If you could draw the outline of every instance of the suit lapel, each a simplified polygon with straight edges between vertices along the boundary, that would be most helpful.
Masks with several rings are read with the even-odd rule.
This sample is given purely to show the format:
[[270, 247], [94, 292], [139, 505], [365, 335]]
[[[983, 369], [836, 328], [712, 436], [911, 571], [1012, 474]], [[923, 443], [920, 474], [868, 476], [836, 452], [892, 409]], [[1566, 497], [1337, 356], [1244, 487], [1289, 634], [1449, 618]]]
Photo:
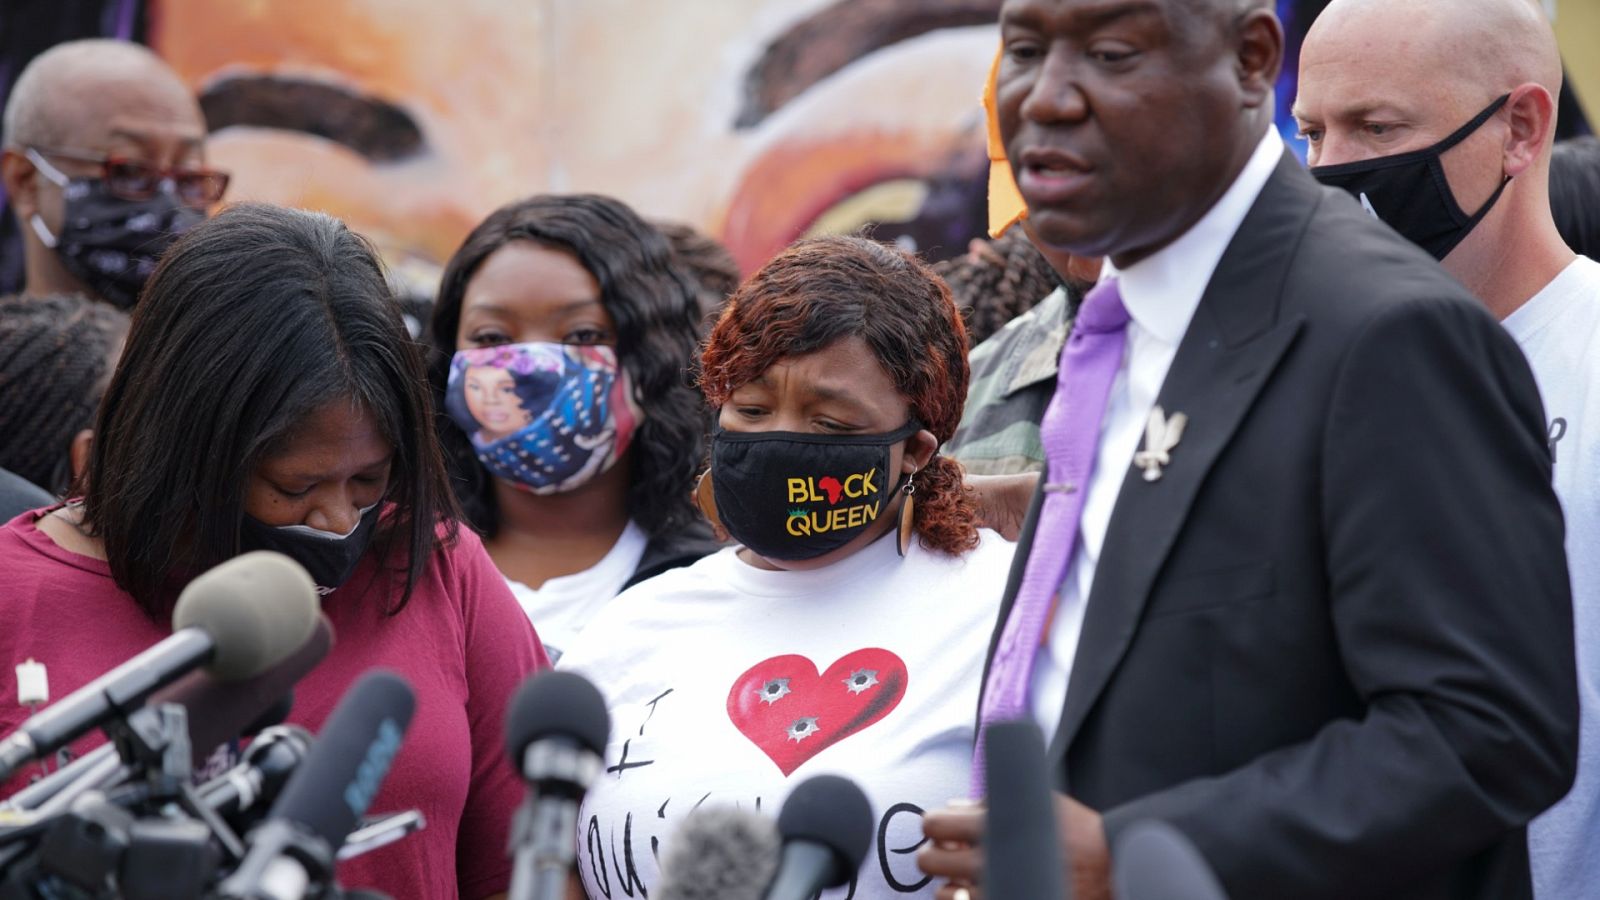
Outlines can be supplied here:
[[1314, 205], [1315, 185], [1310, 185], [1312, 202], [1304, 201], [1308, 178], [1287, 153], [1224, 253], [1178, 349], [1157, 401], [1167, 415], [1184, 412], [1189, 422], [1159, 480], [1149, 483], [1131, 462], [1115, 504], [1093, 580], [1062, 718], [1050, 747], [1052, 760], [1061, 760], [1130, 644], [1153, 584], [1185, 522], [1200, 487], [1301, 328], [1302, 318], [1278, 320], [1280, 295], [1290, 261]]

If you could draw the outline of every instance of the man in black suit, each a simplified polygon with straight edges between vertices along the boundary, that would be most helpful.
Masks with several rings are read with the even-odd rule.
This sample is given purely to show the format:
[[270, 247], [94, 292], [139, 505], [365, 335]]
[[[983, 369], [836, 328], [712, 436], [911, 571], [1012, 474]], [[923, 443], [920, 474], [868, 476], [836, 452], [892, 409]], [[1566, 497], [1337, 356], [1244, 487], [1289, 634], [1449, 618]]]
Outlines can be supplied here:
[[[1131, 822], [1156, 818], [1174, 824], [1201, 850], [1233, 898], [1502, 898], [1530, 896], [1524, 825], [1565, 793], [1574, 775], [1577, 715], [1570, 594], [1539, 395], [1526, 360], [1490, 316], [1427, 256], [1305, 173], [1271, 130], [1271, 89], [1282, 58], [1282, 29], [1265, 0], [1007, 0], [996, 104], [1000, 128], [1034, 234], [1062, 250], [1110, 258], [1110, 277], [1085, 299], [1080, 325], [1100, 297], [1122, 315], [1099, 317], [1124, 332], [1121, 360], [1088, 432], [1092, 470], [1081, 479], [1055, 455], [1025, 526], [984, 685], [983, 718], [1021, 679], [1024, 713], [1045, 727], [1060, 789], [1057, 806], [1079, 899], [1107, 896], [1108, 847]], [[923, 870], [948, 880], [939, 897], [979, 896], [981, 813], [957, 808], [928, 815]], [[1018, 601], [1055, 565], [1042, 632], [1027, 633]], [[1072, 434], [1072, 408], [1046, 413], [1045, 429]], [[1072, 337], [1057, 394], [1083, 392], [1072, 374]]]

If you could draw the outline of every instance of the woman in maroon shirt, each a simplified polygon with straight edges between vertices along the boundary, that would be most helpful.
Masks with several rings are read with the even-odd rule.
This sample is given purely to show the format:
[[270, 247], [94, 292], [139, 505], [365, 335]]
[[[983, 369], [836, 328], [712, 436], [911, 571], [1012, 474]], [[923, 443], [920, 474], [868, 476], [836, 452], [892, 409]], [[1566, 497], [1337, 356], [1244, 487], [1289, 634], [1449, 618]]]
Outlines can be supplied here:
[[[418, 695], [412, 728], [372, 808], [376, 813], [418, 807], [428, 820], [423, 832], [340, 866], [340, 881], [401, 897], [480, 898], [503, 892], [508, 884], [507, 827], [523, 789], [503, 756], [502, 718], [509, 695], [526, 675], [548, 664], [536, 636], [475, 536], [459, 526], [436, 444], [421, 348], [409, 339], [372, 247], [331, 217], [262, 206], [239, 206], [191, 230], [169, 251], [135, 309], [126, 350], [104, 398], [78, 502], [22, 514], [0, 530], [0, 658], [44, 661], [57, 699], [164, 637], [176, 593], [190, 577], [241, 552], [262, 547], [288, 553], [311, 571], [338, 637], [330, 656], [298, 685], [290, 720], [316, 730], [354, 679], [376, 665], [400, 672]], [[14, 729], [29, 712], [0, 695], [0, 735]], [[73, 745], [80, 754], [99, 738]]]

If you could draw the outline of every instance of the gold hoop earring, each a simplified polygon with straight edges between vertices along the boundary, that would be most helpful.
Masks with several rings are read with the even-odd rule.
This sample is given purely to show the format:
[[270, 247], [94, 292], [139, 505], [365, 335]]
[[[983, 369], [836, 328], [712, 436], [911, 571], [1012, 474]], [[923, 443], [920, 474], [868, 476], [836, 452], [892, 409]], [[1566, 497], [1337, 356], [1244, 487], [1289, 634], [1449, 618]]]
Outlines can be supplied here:
[[908, 477], [907, 483], [902, 490], [905, 495], [899, 517], [897, 541], [897, 546], [900, 557], [904, 557], [909, 549], [913, 534], [915, 479], [915, 469]]

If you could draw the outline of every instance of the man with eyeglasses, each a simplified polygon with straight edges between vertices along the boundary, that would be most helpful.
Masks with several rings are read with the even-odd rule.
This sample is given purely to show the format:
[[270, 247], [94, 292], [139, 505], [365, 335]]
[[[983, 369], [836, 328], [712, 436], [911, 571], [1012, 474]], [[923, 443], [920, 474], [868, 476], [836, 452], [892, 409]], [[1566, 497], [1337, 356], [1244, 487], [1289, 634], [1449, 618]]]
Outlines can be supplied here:
[[110, 40], [84, 40], [61, 44], [40, 55], [20, 73], [7, 103], [0, 138], [0, 176], [25, 242], [25, 296], [76, 292], [129, 309], [162, 253], [180, 233], [202, 219], [224, 194], [229, 176], [204, 164], [206, 128], [202, 112], [192, 93], [166, 64], [143, 46]]

